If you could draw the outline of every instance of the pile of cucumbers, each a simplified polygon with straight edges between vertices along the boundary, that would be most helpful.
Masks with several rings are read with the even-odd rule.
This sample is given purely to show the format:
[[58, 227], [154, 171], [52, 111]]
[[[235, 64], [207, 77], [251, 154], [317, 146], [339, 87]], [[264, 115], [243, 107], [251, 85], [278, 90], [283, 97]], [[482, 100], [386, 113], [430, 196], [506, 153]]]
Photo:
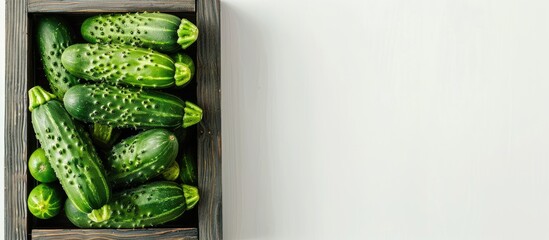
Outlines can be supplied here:
[[33, 128], [40, 145], [31, 155], [28, 161], [29, 173], [40, 183], [29, 192], [28, 209], [36, 218], [47, 219], [63, 213], [76, 226], [82, 228], [139, 228], [157, 226], [174, 220], [197, 205], [199, 198], [197, 186], [196, 165], [191, 148], [185, 144], [186, 130], [202, 120], [202, 109], [192, 102], [169, 93], [185, 87], [195, 76], [195, 66], [191, 57], [184, 51], [198, 39], [198, 29], [191, 21], [171, 14], [145, 12], [141, 13], [106, 14], [89, 17], [81, 24], [80, 29], [83, 40], [79, 41], [73, 36], [71, 26], [59, 16], [44, 16], [39, 19], [36, 26], [38, 50], [48, 84], [31, 88], [28, 93]]

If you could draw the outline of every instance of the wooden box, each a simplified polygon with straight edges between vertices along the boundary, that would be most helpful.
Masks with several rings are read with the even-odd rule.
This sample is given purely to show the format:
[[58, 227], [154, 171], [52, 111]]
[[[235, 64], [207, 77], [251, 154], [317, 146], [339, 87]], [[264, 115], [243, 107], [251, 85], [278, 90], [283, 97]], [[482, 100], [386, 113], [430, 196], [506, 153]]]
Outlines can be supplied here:
[[[59, 0], [6, 0], [6, 66], [5, 167], [5, 239], [186, 239], [222, 239], [221, 138], [220, 86], [220, 0]], [[157, 228], [139, 229], [78, 229], [62, 218], [49, 222], [37, 220], [27, 209], [27, 196], [36, 183], [28, 173], [27, 162], [29, 156], [37, 145], [30, 119], [27, 91], [43, 78], [39, 68], [33, 25], [37, 15], [53, 14], [62, 15], [72, 19], [79, 19], [96, 13], [111, 12], [143, 12], [155, 11], [171, 13], [188, 18], [196, 23], [200, 31], [200, 36], [190, 52], [194, 59], [197, 69], [191, 90], [196, 92], [196, 103], [203, 108], [203, 120], [195, 129], [198, 176], [198, 186], [201, 199], [195, 212], [187, 216], [186, 220], [173, 222]]]

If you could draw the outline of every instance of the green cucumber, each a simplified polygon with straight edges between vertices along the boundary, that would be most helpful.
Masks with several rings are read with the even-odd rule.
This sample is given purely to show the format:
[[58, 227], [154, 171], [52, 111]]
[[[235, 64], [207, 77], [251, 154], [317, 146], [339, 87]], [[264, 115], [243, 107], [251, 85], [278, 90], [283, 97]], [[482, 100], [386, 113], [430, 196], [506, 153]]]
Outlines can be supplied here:
[[163, 129], [151, 129], [125, 139], [115, 145], [108, 155], [107, 166], [110, 166], [107, 177], [112, 187], [123, 186], [127, 186], [135, 184], [143, 183], [161, 174], [168, 167], [171, 162], [174, 162], [178, 152], [178, 142], [174, 134], [167, 130]]
[[94, 123], [91, 127], [91, 137], [93, 141], [94, 144], [99, 148], [103, 150], [112, 148], [113, 145], [117, 140], [120, 135], [120, 131], [117, 129], [110, 126], [97, 123]]
[[77, 85], [68, 90], [64, 97], [64, 104], [67, 112], [75, 118], [84, 122], [93, 123], [98, 123], [123, 128], [132, 127], [142, 129], [158, 127], [168, 128], [181, 126], [188, 127], [201, 121], [202, 115], [202, 109], [189, 101], [184, 101], [173, 95], [157, 91], [116, 86], [104, 84], [90, 84], [88, 85]]
[[42, 219], [48, 219], [53, 217], [57, 215], [61, 210], [62, 206], [63, 196], [61, 192], [52, 185], [44, 183], [42, 183], [33, 188], [28, 197], [27, 204], [29, 211], [36, 217]]
[[84, 21], [81, 27], [81, 33], [85, 40], [91, 43], [100, 43], [105, 44], [118, 43], [141, 47], [154, 49], [159, 51], [172, 52], [186, 48], [196, 41], [199, 32], [196, 26], [185, 18], [181, 19], [174, 15], [163, 13], [148, 13], [105, 14], [90, 17]]
[[177, 177], [178, 179], [180, 169], [179, 168], [179, 164], [175, 160], [171, 162], [171, 163], [162, 173], [162, 177], [164, 180], [173, 181], [177, 180]]
[[130, 189], [125, 190], [115, 194], [109, 204], [111, 213], [111, 218], [106, 221], [98, 223], [92, 221], [87, 218], [85, 213], [80, 212], [71, 201], [66, 201], [65, 206], [65, 212], [69, 220], [76, 226], [82, 228], [140, 228], [157, 226], [176, 219], [186, 211], [193, 208], [199, 200], [198, 189], [195, 187], [187, 185], [182, 186], [176, 183], [168, 181], [159, 181], [146, 184]]
[[38, 181], [44, 183], [48, 183], [53, 182], [57, 180], [55, 173], [48, 159], [47, 159], [45, 151], [40, 147], [33, 152], [29, 158], [28, 163], [28, 167], [29, 171], [34, 178]]
[[181, 79], [179, 87], [183, 87], [183, 86], [187, 85], [194, 76], [196, 71], [194, 62], [191, 57], [185, 54], [181, 53], [178, 53], [171, 55], [171, 57], [174, 61], [177, 68], [180, 69], [180, 77]]
[[180, 171], [180, 178], [184, 184], [196, 185], [197, 183], [197, 169], [196, 162], [192, 156], [189, 152], [185, 152], [181, 158]]
[[166, 88], [174, 86], [181, 86], [190, 81], [189, 68], [184, 62], [176, 62], [169, 56], [153, 50], [118, 44], [103, 45], [101, 44], [74, 44], [65, 49], [61, 57], [61, 61], [66, 70], [76, 76], [87, 80], [100, 81], [106, 81], [112, 84], [122, 84], [131, 86], [151, 88]]
[[70, 87], [79, 84], [79, 79], [68, 72], [61, 64], [61, 57], [63, 52], [68, 46], [72, 44], [72, 37], [67, 23], [58, 17], [52, 16], [46, 16], [39, 19], [37, 25], [37, 30], [36, 35], [38, 39], [38, 48], [45, 74], [50, 86], [51, 90], [58, 98], [62, 99], [64, 94]]
[[[29, 90], [29, 107], [32, 117], [32, 124], [37, 137], [54, 171], [69, 199], [73, 201], [78, 209], [86, 213], [91, 213], [97, 209], [101, 208], [108, 202], [111, 192], [106, 177], [105, 171], [89, 137], [83, 129], [77, 126], [73, 120], [63, 107], [62, 103], [56, 100], [54, 95], [46, 91], [39, 86], [35, 86]], [[106, 219], [98, 218], [97, 221], [101, 221]]]

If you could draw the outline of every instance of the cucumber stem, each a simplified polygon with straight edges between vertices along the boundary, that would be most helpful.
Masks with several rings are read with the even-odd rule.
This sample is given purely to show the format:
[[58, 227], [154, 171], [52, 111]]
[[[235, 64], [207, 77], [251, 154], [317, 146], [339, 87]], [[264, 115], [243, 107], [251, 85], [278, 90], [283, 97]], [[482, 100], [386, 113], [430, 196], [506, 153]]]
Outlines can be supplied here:
[[197, 38], [199, 33], [198, 29], [194, 24], [187, 20], [187, 19], [183, 18], [182, 20], [181, 18], [181, 23], [178, 30], [177, 29], [178, 38], [177, 43], [184, 49], [185, 49], [195, 42]]
[[107, 204], [105, 205], [99, 209], [95, 209], [91, 211], [93, 212], [87, 214], [88, 218], [94, 222], [102, 222], [110, 219], [111, 214], [112, 212], [110, 206]]
[[177, 62], [175, 62], [175, 75], [174, 77], [176, 86], [182, 86], [186, 84], [191, 80], [192, 76], [191, 69], [187, 65]]
[[196, 105], [186, 100], [185, 104], [183, 120], [183, 127], [186, 128], [195, 124], [201, 121], [202, 117], [202, 109]]
[[186, 202], [187, 209], [185, 210], [189, 210], [195, 207], [195, 206], [198, 202], [200, 198], [198, 191], [198, 188], [196, 187], [184, 184], [182, 184], [182, 186]]
[[170, 181], [174, 181], [178, 178], [180, 171], [179, 165], [176, 160], [172, 161], [168, 168], [165, 169], [162, 173], [163, 178], [166, 180]]
[[175, 63], [175, 77], [174, 75], [176, 87], [177, 86], [183, 86], [187, 84], [193, 77], [195, 73], [195, 68], [194, 63], [191, 57], [185, 54], [181, 53], [177, 53], [171, 56]]
[[28, 91], [29, 99], [29, 109], [31, 112], [36, 108], [41, 105], [53, 99], [57, 99], [58, 98], [54, 95], [46, 91], [41, 87], [39, 86], [35, 86]]

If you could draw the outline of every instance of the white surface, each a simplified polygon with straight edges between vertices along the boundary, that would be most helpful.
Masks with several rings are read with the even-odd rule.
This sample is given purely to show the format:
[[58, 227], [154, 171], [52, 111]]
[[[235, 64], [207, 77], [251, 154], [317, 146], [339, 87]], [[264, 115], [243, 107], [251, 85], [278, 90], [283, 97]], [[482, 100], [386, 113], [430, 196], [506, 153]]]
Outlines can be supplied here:
[[268, 1], [227, 0], [222, 2], [223, 175], [224, 232], [227, 239], [507, 239], [549, 239], [549, 18], [547, 1], [471, 0], [296, 1], [292, 0]]
[[332, 1], [258, 0], [225, 0], [222, 5], [223, 211], [225, 239], [472, 239], [549, 239], [549, 66], [549, 1], [478, 0], [349, 0], [345, 3]]

